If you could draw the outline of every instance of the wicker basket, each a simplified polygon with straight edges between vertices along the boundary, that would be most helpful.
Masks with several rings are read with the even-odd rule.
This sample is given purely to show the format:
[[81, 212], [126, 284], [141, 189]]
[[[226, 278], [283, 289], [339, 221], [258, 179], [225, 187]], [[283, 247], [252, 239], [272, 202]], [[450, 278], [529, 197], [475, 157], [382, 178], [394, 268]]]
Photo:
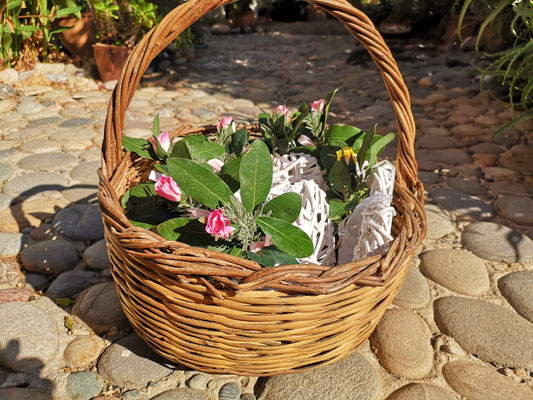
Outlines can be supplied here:
[[[312, 0], [308, 1], [335, 17], [366, 47], [380, 70], [395, 110], [398, 128], [397, 179], [394, 202], [397, 213], [393, 227], [394, 242], [386, 255], [367, 258], [340, 266], [293, 265], [264, 268], [252, 261], [167, 240], [153, 232], [132, 226], [125, 216], [119, 200], [128, 188], [146, 179], [153, 163], [121, 149], [125, 113], [141, 77], [153, 58], [191, 24], [210, 11], [231, 1], [225, 0], [190, 0], [171, 12], [141, 40], [129, 58], [111, 99], [106, 121], [99, 194], [100, 209], [104, 219], [106, 239], [114, 277], [122, 306], [137, 333], [158, 353], [168, 359], [204, 372], [259, 376], [299, 372], [342, 359], [354, 351], [369, 337], [401, 286], [407, 273], [412, 256], [426, 233], [422, 186], [418, 180], [414, 149], [415, 128], [408, 92], [390, 51], [366, 15], [343, 0]], [[176, 136], [215, 132], [213, 125], [200, 128], [183, 127], [171, 133]], [[249, 131], [257, 131], [258, 126], [250, 126]]]

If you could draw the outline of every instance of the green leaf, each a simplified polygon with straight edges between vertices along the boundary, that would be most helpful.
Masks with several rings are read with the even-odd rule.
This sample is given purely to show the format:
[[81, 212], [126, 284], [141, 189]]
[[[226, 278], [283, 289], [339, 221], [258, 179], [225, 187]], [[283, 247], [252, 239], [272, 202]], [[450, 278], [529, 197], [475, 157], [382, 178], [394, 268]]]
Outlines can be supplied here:
[[161, 164], [155, 164], [154, 168], [156, 169], [161, 173], [167, 176], [171, 175], [169, 173], [169, 171], [167, 165]]
[[239, 172], [240, 168], [241, 158], [237, 158], [229, 161], [225, 163], [219, 175], [220, 178], [229, 186], [234, 194], [240, 187], [240, 183]]
[[263, 213], [271, 212], [270, 217], [280, 219], [291, 223], [295, 221], [298, 217], [300, 213], [302, 205], [302, 200], [300, 196], [296, 193], [285, 193], [273, 199], [266, 204], [263, 210]]
[[351, 191], [351, 175], [347, 167], [343, 162], [335, 161], [328, 175], [328, 180], [332, 188], [339, 193], [343, 194], [347, 191]]
[[329, 172], [337, 160], [336, 151], [340, 149], [340, 147], [336, 147], [329, 146], [322, 148], [320, 156], [321, 161], [323, 168], [327, 170]]
[[122, 140], [122, 146], [127, 150], [135, 153], [142, 157], [154, 160], [153, 156], [149, 149], [151, 148], [151, 144], [147, 140], [138, 138], [133, 138], [124, 136]]
[[211, 209], [217, 208], [219, 204], [228, 202], [233, 193], [225, 182], [219, 177], [211, 171], [203, 166], [191, 160], [180, 158], [168, 158], [167, 163], [171, 176], [186, 193], [202, 204]]
[[158, 196], [155, 191], [154, 187], [154, 183], [142, 183], [138, 185], [133, 187], [127, 191], [124, 195], [121, 200], [121, 204], [123, 208], [127, 209], [137, 205], [150, 202], [152, 203], [156, 200], [153, 199], [158, 199]]
[[384, 136], [378, 135], [377, 134], [374, 138], [366, 157], [369, 162], [370, 166], [374, 165], [377, 161], [378, 155], [383, 151], [387, 144], [391, 143], [395, 138], [395, 133], [390, 133]]
[[329, 203], [329, 215], [331, 220], [336, 220], [342, 218], [346, 213], [346, 208], [345, 210], [346, 203], [343, 201], [339, 199], [332, 199]]
[[362, 131], [356, 127], [344, 125], [333, 125], [327, 132], [325, 136], [326, 140], [326, 144], [329, 144], [341, 147], [350, 146], [354, 143], [349, 139], [354, 139], [362, 134]]
[[153, 122], [153, 136], [157, 136], [161, 133], [160, 129], [160, 125], [159, 114], [158, 114], [154, 117]]
[[219, 156], [225, 152], [224, 147], [219, 144], [212, 142], [206, 141], [199, 143], [187, 143], [187, 146], [190, 153], [192, 159], [200, 163], [204, 163], [210, 160]]
[[337, 88], [336, 88], [326, 97], [325, 102], [324, 112], [321, 121], [323, 125], [322, 124], [322, 129], [325, 130], [326, 128], [327, 120], [330, 106], [335, 95], [339, 89]]
[[240, 156], [244, 147], [248, 141], [249, 139], [249, 135], [246, 129], [247, 128], [241, 128], [231, 136], [231, 149], [233, 153], [237, 156]]
[[71, 15], [76, 13], [82, 10], [84, 8], [82, 7], [66, 7], [68, 8], [64, 8], [57, 10], [56, 11], [56, 16], [59, 17], [63, 17]]
[[187, 159], [191, 159], [191, 155], [186, 141], [182, 140], [180, 140], [174, 144], [171, 154], [171, 157], [182, 158]]
[[256, 219], [257, 224], [266, 235], [270, 235], [272, 243], [280, 250], [291, 256], [300, 258], [309, 256], [314, 252], [313, 243], [307, 234], [297, 227], [286, 221], [270, 217], [261, 216]]
[[191, 218], [173, 218], [162, 223], [157, 226], [157, 232], [167, 240], [179, 241], [196, 246], [214, 244], [215, 242], [214, 237], [207, 233], [205, 229], [206, 225], [202, 223], [197, 219]]
[[272, 184], [272, 180], [273, 168], [271, 155], [265, 143], [260, 140], [255, 140], [249, 147], [249, 151], [243, 156], [240, 165], [239, 173], [240, 181], [242, 203], [247, 210], [251, 212], [254, 210], [255, 206], [265, 201], [270, 191]]
[[168, 208], [168, 202], [164, 199], [159, 197], [157, 198], [151, 198], [152, 201], [148, 201], [126, 208], [126, 216], [134, 226], [138, 226], [147, 229], [151, 229], [163, 222], [173, 218], [177, 215]]
[[220, 242], [216, 242], [218, 243], [215, 245], [208, 246], [207, 249], [210, 250], [228, 254], [233, 255], [238, 257], [242, 257], [242, 249], [236, 246], [232, 246], [227, 244], [220, 244]]
[[247, 256], [252, 260], [264, 266], [269, 267], [277, 265], [292, 265], [299, 264], [296, 258], [290, 256], [278, 250], [263, 248], [260, 253], [247, 252]]
[[7, 7], [7, 11], [9, 11], [17, 7], [21, 6], [24, 0], [12, 0], [8, 2]]
[[364, 138], [361, 147], [357, 153], [357, 161], [361, 169], [362, 165], [367, 158], [367, 153], [370, 148], [371, 145], [375, 135], [376, 125], [374, 125], [370, 131], [364, 135]]

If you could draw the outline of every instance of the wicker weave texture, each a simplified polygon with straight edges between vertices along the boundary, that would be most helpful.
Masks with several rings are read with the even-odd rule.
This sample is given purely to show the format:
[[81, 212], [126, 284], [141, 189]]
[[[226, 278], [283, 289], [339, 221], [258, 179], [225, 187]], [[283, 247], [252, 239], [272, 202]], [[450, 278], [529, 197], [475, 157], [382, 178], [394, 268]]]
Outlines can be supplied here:
[[[355, 350], [369, 337], [399, 289], [407, 273], [412, 255], [426, 234], [425, 217], [422, 205], [423, 188], [417, 178], [414, 151], [415, 128], [407, 90], [390, 51], [367, 17], [344, 0], [313, 0], [309, 1], [337, 18], [366, 47], [380, 70], [395, 110], [398, 129], [397, 179], [393, 204], [397, 212], [392, 229], [394, 240], [387, 254], [370, 257], [339, 266], [291, 265], [263, 268], [253, 261], [166, 240], [153, 232], [132, 226], [125, 216], [119, 200], [129, 187], [146, 179], [154, 164], [121, 149], [125, 112], [150, 61], [178, 35], [204, 14], [230, 1], [190, 0], [169, 13], [162, 22], [145, 36], [131, 54], [111, 99], [105, 128], [99, 198], [112, 270], [123, 309], [137, 332], [157, 352], [168, 359], [202, 371], [259, 376], [298, 372], [341, 359]], [[212, 133], [216, 128], [208, 126], [199, 128], [183, 127], [171, 133], [175, 136]], [[251, 132], [257, 132], [258, 126], [248, 126]]]

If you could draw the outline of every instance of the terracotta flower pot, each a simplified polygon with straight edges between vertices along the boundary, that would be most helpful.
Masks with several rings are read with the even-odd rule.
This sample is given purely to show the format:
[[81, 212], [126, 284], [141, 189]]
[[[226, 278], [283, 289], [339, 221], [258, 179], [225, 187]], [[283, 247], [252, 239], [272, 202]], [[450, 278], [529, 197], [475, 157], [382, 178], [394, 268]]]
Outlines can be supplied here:
[[101, 80], [105, 82], [119, 79], [123, 67], [132, 49], [131, 47], [123, 46], [118, 46], [99, 43], [93, 45], [94, 56]]
[[81, 19], [74, 17], [61, 18], [58, 22], [59, 27], [71, 27], [71, 29], [62, 32], [60, 36], [61, 43], [69, 52], [74, 57], [79, 56], [83, 58], [89, 58], [93, 56], [92, 46], [96, 41], [96, 28], [94, 24], [92, 14], [88, 13], [83, 13]]

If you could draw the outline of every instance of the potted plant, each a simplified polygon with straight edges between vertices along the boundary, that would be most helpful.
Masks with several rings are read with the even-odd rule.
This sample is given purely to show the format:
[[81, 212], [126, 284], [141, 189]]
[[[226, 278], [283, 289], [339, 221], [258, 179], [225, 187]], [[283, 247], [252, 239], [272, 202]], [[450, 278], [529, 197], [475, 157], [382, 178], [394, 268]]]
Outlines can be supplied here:
[[385, 2], [390, 11], [387, 17], [379, 23], [379, 30], [382, 34], [395, 36], [409, 33], [413, 24], [425, 14], [425, 4], [424, 0], [389, 0]]
[[94, 19], [94, 23], [97, 29], [97, 43], [93, 45], [95, 61], [102, 81], [117, 80], [124, 64], [138, 38], [152, 28], [157, 21], [156, 11], [157, 6], [144, 0], [134, 0], [130, 1], [120, 0], [87, 0], [87, 6]]
[[[79, 11], [73, 15], [62, 18], [57, 21], [57, 24], [62, 30], [60, 37], [61, 44], [68, 50], [72, 57], [76, 57], [89, 58], [93, 56], [93, 51], [92, 47], [96, 40], [96, 29], [92, 13]], [[85, 8], [85, 2], [81, 0], [61, 0], [57, 2], [66, 7], [76, 7], [80, 9]]]

